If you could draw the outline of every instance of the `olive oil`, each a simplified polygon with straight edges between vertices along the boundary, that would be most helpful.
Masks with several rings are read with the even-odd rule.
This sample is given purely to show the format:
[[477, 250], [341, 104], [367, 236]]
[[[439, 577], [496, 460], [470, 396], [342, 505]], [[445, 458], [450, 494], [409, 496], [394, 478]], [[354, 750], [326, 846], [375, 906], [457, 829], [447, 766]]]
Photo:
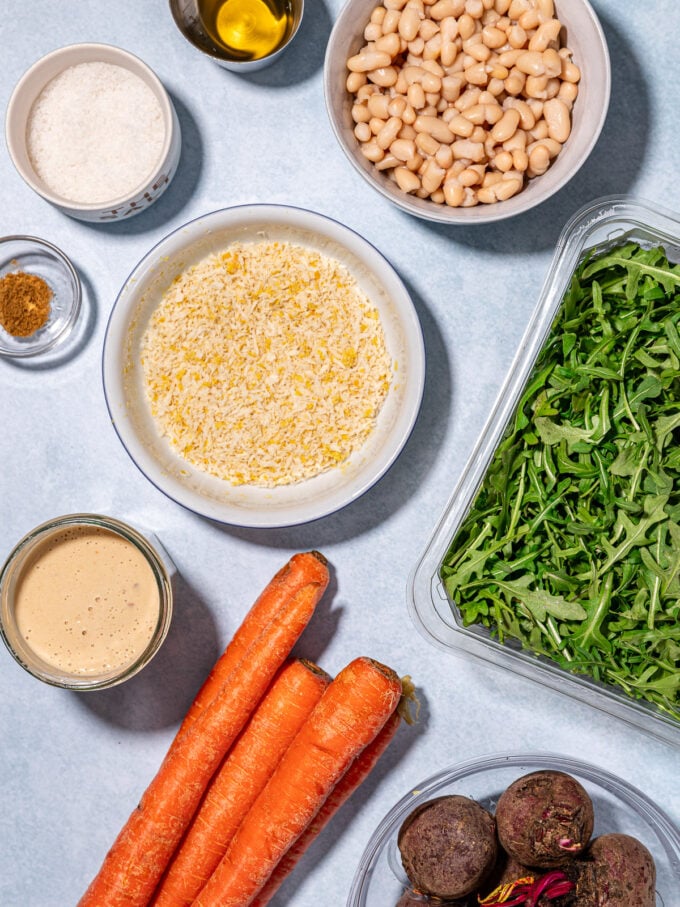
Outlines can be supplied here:
[[259, 59], [272, 53], [284, 42], [292, 27], [293, 15], [290, 0], [199, 0], [198, 5], [200, 16], [206, 30], [212, 39], [227, 52], [232, 59], [245, 61]]

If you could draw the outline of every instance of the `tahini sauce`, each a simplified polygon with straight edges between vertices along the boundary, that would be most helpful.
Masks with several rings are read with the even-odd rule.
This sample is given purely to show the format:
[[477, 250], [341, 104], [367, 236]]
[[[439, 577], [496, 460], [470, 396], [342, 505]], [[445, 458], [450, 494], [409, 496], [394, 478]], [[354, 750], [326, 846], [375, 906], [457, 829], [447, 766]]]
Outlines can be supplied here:
[[78, 526], [58, 531], [38, 544], [28, 557], [16, 586], [15, 612], [18, 629], [29, 648], [52, 667], [71, 675], [92, 676], [123, 668], [135, 661], [148, 646], [158, 621], [160, 604], [158, 586], [152, 570], [142, 553], [128, 540], [107, 529], [88, 526]]

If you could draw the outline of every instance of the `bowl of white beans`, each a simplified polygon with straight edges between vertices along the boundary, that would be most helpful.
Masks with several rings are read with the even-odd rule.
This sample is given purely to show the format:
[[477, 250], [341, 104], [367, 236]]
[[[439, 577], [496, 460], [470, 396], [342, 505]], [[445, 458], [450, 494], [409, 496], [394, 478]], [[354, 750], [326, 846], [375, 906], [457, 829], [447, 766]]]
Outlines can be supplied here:
[[456, 224], [484, 223], [511, 217], [537, 206], [562, 188], [583, 165], [599, 138], [609, 105], [611, 77], [609, 54], [602, 28], [589, 0], [348, 0], [334, 25], [327, 48], [324, 72], [324, 91], [330, 121], [339, 144], [358, 173], [381, 194], [410, 214], [433, 221]]

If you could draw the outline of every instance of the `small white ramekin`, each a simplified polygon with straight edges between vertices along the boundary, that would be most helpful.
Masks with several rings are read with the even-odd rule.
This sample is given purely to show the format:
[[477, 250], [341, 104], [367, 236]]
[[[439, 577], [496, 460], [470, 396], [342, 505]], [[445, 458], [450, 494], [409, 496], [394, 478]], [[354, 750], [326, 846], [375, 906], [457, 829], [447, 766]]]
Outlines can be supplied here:
[[[66, 214], [78, 219], [91, 222], [109, 222], [129, 218], [146, 209], [162, 195], [174, 176], [179, 162], [181, 147], [180, 127], [176, 112], [167, 91], [155, 73], [138, 57], [120, 48], [108, 44], [85, 43], [65, 46], [49, 53], [31, 66], [18, 82], [11, 96], [7, 109], [5, 125], [7, 149], [16, 169], [27, 184], [38, 194]], [[48, 83], [67, 68], [86, 62], [102, 62], [123, 67], [141, 79], [152, 90], [160, 105], [165, 127], [165, 137], [162, 150], [151, 174], [128, 194], [105, 202], [85, 203], [75, 202], [53, 193], [39, 177], [32, 166], [26, 143], [27, 126], [33, 103]]]

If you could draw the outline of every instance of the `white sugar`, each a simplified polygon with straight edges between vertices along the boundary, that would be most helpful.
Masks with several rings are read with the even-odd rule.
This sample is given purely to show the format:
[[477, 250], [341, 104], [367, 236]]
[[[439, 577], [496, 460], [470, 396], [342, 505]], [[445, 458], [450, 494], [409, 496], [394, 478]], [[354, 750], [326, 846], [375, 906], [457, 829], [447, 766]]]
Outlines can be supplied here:
[[69, 67], [48, 83], [33, 104], [27, 127], [28, 153], [36, 173], [51, 191], [75, 203], [104, 203], [129, 195], [150, 176], [158, 163], [163, 145], [165, 132], [161, 107], [150, 87], [140, 78], [121, 66], [100, 62], [88, 62]]

